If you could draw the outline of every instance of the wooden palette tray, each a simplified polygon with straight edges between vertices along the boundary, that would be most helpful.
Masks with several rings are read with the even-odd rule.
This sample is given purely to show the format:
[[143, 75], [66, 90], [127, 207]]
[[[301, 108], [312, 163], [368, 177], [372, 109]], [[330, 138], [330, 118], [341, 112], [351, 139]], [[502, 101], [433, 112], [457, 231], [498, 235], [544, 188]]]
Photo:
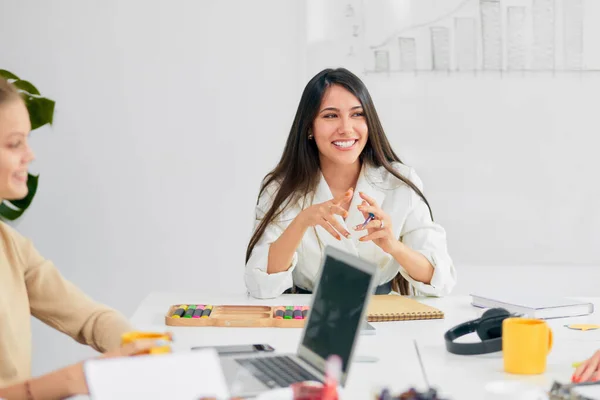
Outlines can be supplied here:
[[287, 306], [260, 306], [238, 305], [217, 305], [213, 306], [209, 316], [198, 318], [183, 318], [173, 317], [175, 311], [183, 305], [172, 305], [165, 316], [165, 324], [169, 326], [177, 326], [200, 327], [204, 326], [223, 327], [266, 327], [289, 328], [303, 328], [305, 323], [305, 318], [299, 319], [289, 319], [275, 318], [275, 311]]

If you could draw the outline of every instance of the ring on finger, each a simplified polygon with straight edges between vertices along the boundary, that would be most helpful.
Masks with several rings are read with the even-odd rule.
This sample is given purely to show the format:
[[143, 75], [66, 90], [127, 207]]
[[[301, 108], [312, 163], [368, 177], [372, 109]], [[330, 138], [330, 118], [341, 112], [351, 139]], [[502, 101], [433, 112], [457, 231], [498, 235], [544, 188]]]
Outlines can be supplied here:
[[380, 220], [380, 229], [383, 229], [384, 227], [384, 221], [382, 220]]

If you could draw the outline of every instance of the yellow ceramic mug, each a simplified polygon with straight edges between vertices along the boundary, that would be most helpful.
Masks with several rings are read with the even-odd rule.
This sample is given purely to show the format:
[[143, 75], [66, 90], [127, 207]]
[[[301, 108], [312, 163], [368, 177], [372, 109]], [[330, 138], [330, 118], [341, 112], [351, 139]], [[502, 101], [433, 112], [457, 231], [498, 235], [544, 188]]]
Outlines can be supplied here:
[[[138, 340], [149, 339], [159, 340], [163, 340], [170, 343], [172, 340], [170, 335], [166, 333], [145, 332], [137, 331], [133, 331], [122, 334], [121, 339], [121, 345], [132, 343]], [[139, 354], [162, 354], [171, 352], [171, 346], [169, 345], [154, 347], [147, 351]]]
[[502, 324], [502, 346], [504, 365], [504, 370], [509, 373], [518, 374], [540, 374], [545, 372], [547, 356], [552, 348], [553, 340], [552, 331], [545, 321], [536, 319], [518, 318], [506, 318]]

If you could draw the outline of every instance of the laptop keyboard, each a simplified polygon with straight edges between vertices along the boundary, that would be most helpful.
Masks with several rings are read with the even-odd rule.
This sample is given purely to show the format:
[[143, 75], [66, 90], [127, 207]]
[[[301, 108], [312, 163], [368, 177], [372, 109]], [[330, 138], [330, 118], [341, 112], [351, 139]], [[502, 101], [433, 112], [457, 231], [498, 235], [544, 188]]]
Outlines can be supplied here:
[[288, 356], [268, 356], [270, 357], [243, 358], [235, 359], [238, 363], [253, 373], [253, 375], [269, 388], [286, 387], [294, 383], [311, 380], [314, 381], [321, 381], [319, 379], [304, 369]]

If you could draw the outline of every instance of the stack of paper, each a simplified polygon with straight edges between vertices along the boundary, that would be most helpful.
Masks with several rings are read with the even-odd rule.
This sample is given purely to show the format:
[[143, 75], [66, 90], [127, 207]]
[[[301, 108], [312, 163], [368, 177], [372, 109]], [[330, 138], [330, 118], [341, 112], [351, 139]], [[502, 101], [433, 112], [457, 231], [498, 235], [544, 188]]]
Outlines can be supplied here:
[[207, 397], [219, 399], [228, 399], [229, 395], [226, 383], [217, 353], [214, 349], [207, 349], [190, 352], [159, 355], [147, 355], [122, 358], [100, 359], [87, 361], [84, 365], [84, 369], [90, 393], [91, 398], [95, 400], [128, 400], [132, 399], [157, 400], [167, 399], [196, 400], [203, 397]]

